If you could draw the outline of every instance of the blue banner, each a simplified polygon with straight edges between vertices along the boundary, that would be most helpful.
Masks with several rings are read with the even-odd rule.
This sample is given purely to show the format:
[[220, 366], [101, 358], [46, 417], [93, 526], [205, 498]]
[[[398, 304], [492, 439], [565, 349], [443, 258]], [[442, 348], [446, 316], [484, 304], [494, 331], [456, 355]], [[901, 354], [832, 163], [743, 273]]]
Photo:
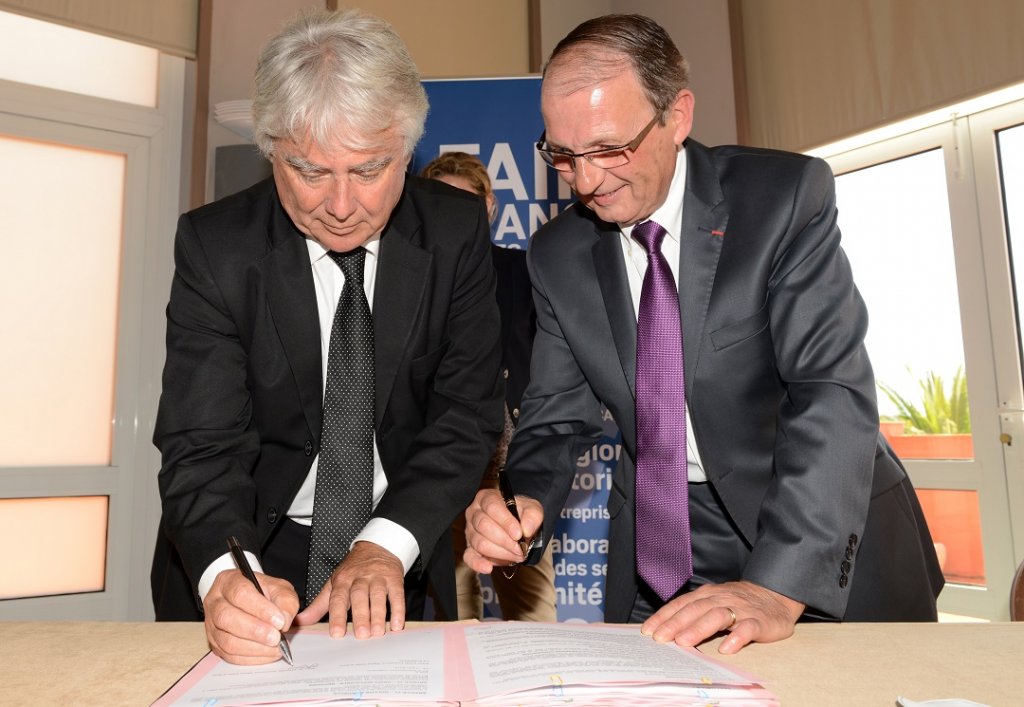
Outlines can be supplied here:
[[[542, 132], [539, 78], [510, 78], [424, 81], [430, 104], [425, 134], [415, 153], [411, 171], [417, 173], [430, 161], [443, 152], [462, 151], [478, 156], [487, 168], [498, 203], [498, 215], [492, 227], [492, 239], [498, 246], [526, 249], [529, 238], [541, 225], [574, 202], [570, 189], [538, 155], [535, 145]], [[562, 511], [552, 539], [559, 621], [603, 621], [609, 519], [607, 502], [611, 478], [621, 450], [621, 437], [612, 419], [605, 413], [605, 436], [577, 461], [577, 474], [566, 506]], [[489, 577], [482, 577], [486, 616], [500, 616], [500, 608]]]
[[487, 167], [498, 202], [498, 215], [492, 227], [492, 240], [505, 247], [525, 249], [530, 235], [544, 223], [574, 201], [569, 188], [541, 158], [534, 147], [544, 128], [540, 113], [540, 78], [507, 79], [424, 81], [430, 104], [425, 133], [415, 152], [412, 171], [416, 173], [431, 160], [443, 152], [460, 151], [478, 156]]

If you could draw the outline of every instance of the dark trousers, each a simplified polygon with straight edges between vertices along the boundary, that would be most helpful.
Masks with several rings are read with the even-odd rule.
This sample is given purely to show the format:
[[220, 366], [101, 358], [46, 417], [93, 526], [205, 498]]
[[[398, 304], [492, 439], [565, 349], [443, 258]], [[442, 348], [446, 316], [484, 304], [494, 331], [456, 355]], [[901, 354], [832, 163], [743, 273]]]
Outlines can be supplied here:
[[[681, 593], [689, 592], [705, 584], [715, 584], [734, 581], [740, 577], [751, 551], [725, 512], [710, 483], [690, 483], [688, 487], [690, 520], [692, 542], [693, 576], [684, 587]], [[641, 623], [665, 603], [638, 576], [639, 590], [630, 615], [629, 623]]]

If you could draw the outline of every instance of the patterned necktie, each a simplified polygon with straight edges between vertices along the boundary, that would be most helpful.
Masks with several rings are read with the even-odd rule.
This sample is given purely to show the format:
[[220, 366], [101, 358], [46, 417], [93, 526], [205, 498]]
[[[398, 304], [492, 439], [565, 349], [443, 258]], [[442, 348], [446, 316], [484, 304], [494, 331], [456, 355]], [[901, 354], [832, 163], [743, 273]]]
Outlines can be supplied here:
[[655, 222], [647, 221], [634, 227], [632, 235], [648, 252], [648, 265], [642, 287], [637, 326], [636, 399], [636, 560], [638, 574], [665, 601], [672, 598], [692, 575], [692, 562], [688, 503], [684, 369], [678, 292], [668, 263], [660, 249], [667, 231]]
[[344, 283], [335, 314], [330, 338], [320, 451], [317, 471], [306, 590], [306, 605], [315, 598], [348, 551], [353, 540], [369, 520], [372, 508], [374, 417], [374, 359], [373, 320], [363, 287], [366, 249], [359, 248], [346, 253], [328, 252], [344, 274]]

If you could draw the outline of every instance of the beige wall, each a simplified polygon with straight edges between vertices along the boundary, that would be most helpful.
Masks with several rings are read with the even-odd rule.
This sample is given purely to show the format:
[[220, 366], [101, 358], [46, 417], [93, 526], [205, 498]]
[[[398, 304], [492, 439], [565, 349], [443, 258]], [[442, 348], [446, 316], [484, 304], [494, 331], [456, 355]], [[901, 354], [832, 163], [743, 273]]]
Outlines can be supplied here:
[[771, 0], [745, 0], [741, 3], [751, 143], [788, 150], [806, 150], [1024, 81], [1024, 3], [1019, 0], [874, 0], [868, 3], [845, 0]]
[[539, 0], [541, 18], [540, 25], [542, 62], [546, 60], [557, 43], [578, 24], [587, 19], [615, 12], [612, 0]]
[[649, 16], [666, 29], [680, 50], [689, 60], [691, 72], [691, 86], [696, 98], [693, 137], [706, 145], [733, 144], [737, 139], [731, 43], [727, 0], [675, 0], [669, 3], [662, 0], [614, 0], [612, 12], [633, 12]]
[[350, 3], [339, 3], [340, 6], [355, 6], [383, 18], [392, 24], [406, 43], [412, 56], [424, 78], [521, 76], [529, 73], [528, 0], [481, 1], [477, 0], [432, 0], [428, 2], [411, 2], [407, 0], [357, 0]]
[[299, 0], [214, 0], [212, 4], [212, 35], [210, 52], [209, 103], [206, 184], [207, 199], [212, 199], [214, 183], [214, 157], [217, 146], [243, 144], [243, 138], [218, 124], [213, 116], [214, 107], [220, 102], [251, 97], [252, 82], [257, 56], [264, 42], [276, 33], [286, 21], [305, 8], [325, 6], [323, 1]]

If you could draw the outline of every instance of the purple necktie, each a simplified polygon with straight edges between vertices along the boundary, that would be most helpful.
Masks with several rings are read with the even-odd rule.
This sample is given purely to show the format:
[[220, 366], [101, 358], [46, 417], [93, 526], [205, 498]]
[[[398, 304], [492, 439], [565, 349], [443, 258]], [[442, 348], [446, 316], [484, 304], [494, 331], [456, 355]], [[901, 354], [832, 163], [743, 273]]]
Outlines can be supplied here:
[[648, 265], [641, 292], [637, 329], [636, 390], [636, 560], [638, 574], [665, 601], [674, 596], [692, 575], [692, 566], [687, 485], [686, 426], [683, 355], [678, 292], [668, 263], [660, 249], [667, 231], [652, 220], [634, 226], [632, 235], [648, 252]]

